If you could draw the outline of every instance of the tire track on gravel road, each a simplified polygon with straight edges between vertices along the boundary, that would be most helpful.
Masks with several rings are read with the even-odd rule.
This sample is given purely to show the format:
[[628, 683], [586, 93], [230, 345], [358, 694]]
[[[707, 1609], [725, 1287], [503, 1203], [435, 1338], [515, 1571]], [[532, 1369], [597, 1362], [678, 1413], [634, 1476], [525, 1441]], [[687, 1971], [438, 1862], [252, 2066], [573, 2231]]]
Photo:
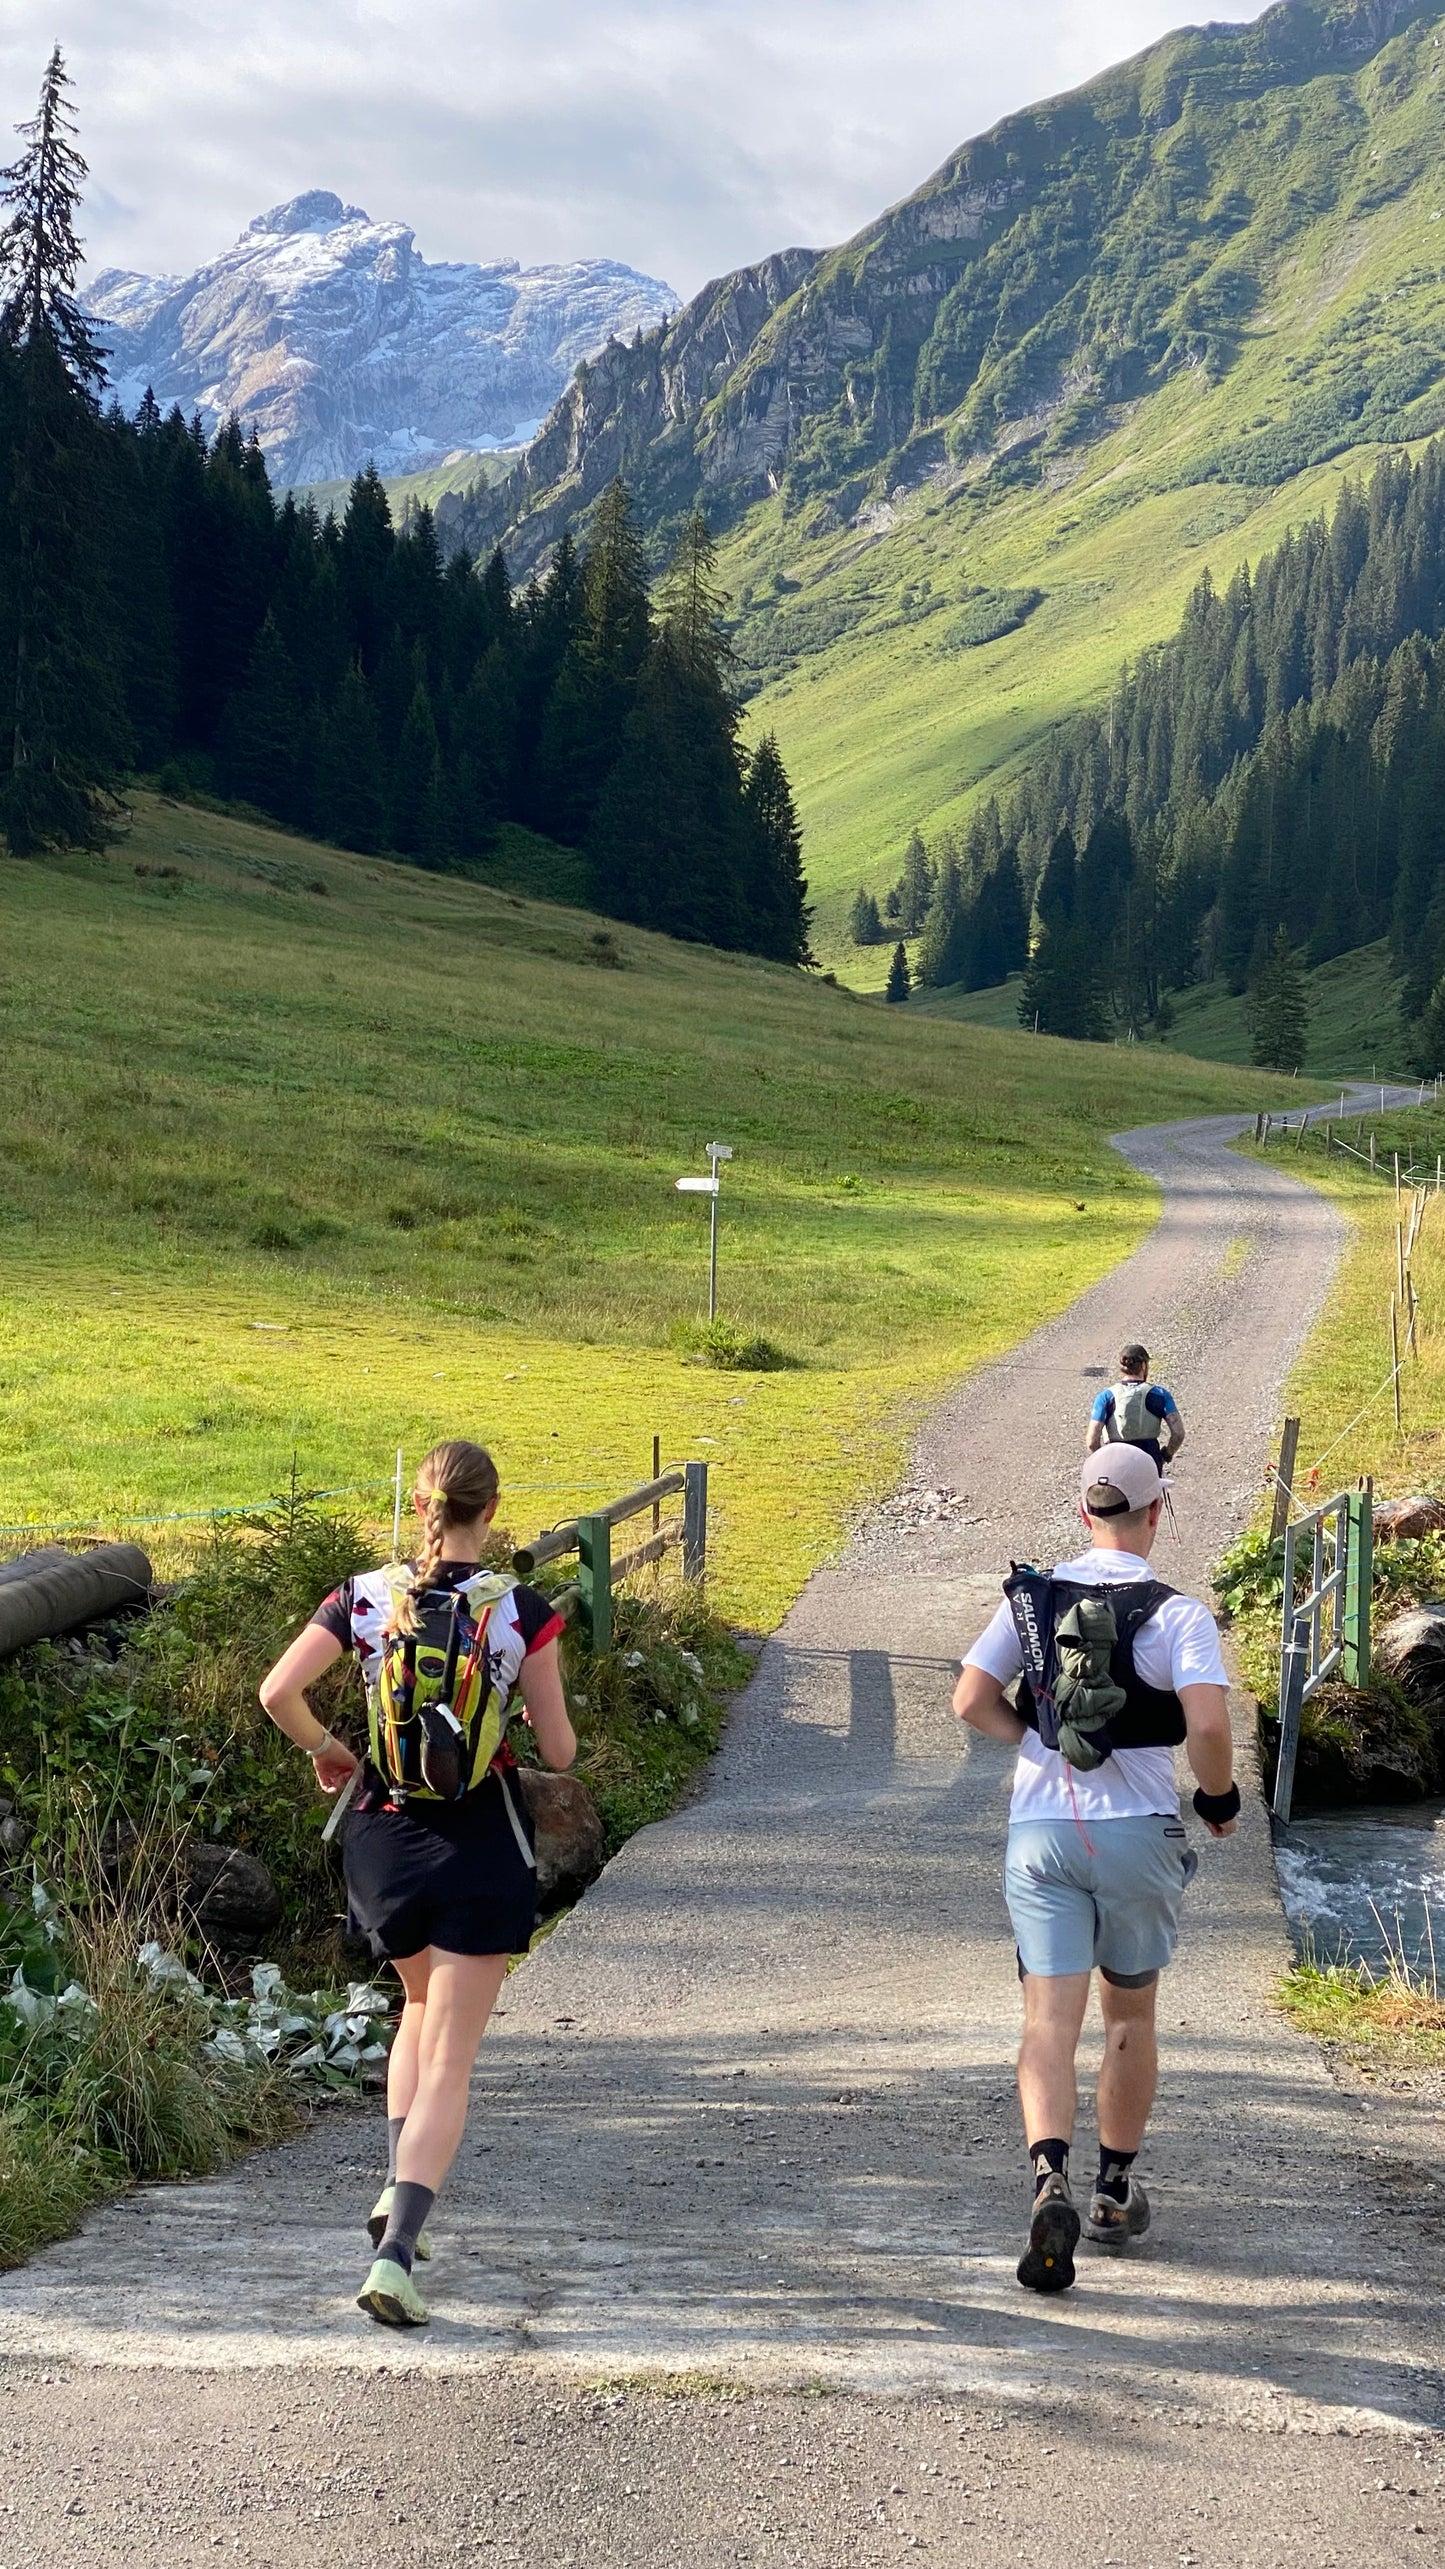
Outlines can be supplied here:
[[1135, 1255], [1013, 1354], [969, 1379], [925, 1428], [913, 1478], [966, 1492], [968, 1524], [904, 1532], [880, 1518], [798, 1600], [736, 1709], [704, 1799], [630, 1841], [586, 1900], [511, 1981], [478, 2073], [471, 2129], [438, 2211], [432, 2329], [404, 2342], [370, 2329], [353, 2307], [380, 2128], [342, 2119], [203, 2184], [149, 2190], [94, 2215], [82, 2235], [0, 2282], [0, 2352], [131, 2368], [354, 2368], [466, 2376], [509, 2359], [580, 2378], [678, 2371], [772, 2387], [807, 2381], [862, 2390], [1142, 2398], [1165, 2417], [1322, 2428], [1445, 2419], [1437, 2329], [1440, 2235], [1398, 2169], [1425, 2149], [1412, 2109], [1345, 2096], [1268, 2003], [1287, 1952], [1266, 1824], [1256, 1798], [1235, 1841], [1207, 1845], [1161, 2005], [1164, 2075], [1145, 2163], [1157, 2204], [1154, 2233], [1129, 2260], [1082, 2262], [1077, 2290], [1044, 2306], [1018, 2293], [1013, 2273], [1025, 2196], [1011, 2075], [1018, 2002], [1000, 1875], [1010, 1756], [956, 1731], [948, 1706], [953, 1663], [991, 1607], [1008, 1558], [1073, 1550], [1069, 1498], [1089, 1395], [1124, 1337], [1142, 1336], [1179, 1399], [1191, 1436], [1177, 1479], [1183, 1550], [1162, 1552], [1163, 1576], [1197, 1586], [1257, 1489], [1281, 1384], [1338, 1262], [1344, 1225], [1316, 1192], [1229, 1151], [1238, 1118], [1127, 1135], [1120, 1147], [1163, 1188], [1161, 1222]]

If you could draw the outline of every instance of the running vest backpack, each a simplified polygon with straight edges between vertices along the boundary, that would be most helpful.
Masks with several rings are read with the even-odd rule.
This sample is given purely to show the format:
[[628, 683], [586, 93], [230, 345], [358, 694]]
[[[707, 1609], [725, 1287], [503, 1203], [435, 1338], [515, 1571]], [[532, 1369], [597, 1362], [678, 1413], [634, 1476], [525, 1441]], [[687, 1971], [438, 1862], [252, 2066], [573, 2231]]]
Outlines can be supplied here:
[[1151, 1687], [1135, 1673], [1133, 1653], [1134, 1635], [1176, 1591], [1149, 1579], [1118, 1586], [1099, 1586], [1048, 1577], [1027, 1565], [1014, 1565], [1003, 1590], [1011, 1608], [1024, 1662], [1018, 1705], [1020, 1716], [1042, 1741], [1081, 1771], [1093, 1771], [1119, 1748], [1179, 1745], [1187, 1736], [1183, 1708], [1176, 1692]]
[[490, 1675], [486, 1643], [492, 1609], [516, 1582], [494, 1573], [479, 1572], [460, 1587], [426, 1589], [416, 1600], [420, 1629], [416, 1635], [397, 1633], [382, 1636], [368, 1692], [371, 1759], [391, 1790], [399, 1798], [458, 1801], [486, 1776], [504, 1743], [509, 1715]]
[[1105, 1424], [1107, 1441], [1143, 1444], [1159, 1441], [1163, 1420], [1146, 1406], [1150, 1386], [1147, 1382], [1125, 1381], [1112, 1386], [1113, 1412]]

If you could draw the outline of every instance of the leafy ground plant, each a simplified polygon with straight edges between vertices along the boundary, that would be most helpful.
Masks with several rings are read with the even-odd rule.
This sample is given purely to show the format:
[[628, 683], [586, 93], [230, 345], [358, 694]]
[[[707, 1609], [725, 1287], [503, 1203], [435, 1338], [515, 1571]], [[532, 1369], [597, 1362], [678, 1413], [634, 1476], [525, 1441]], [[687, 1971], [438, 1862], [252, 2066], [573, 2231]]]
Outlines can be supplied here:
[[1286, 1974], [1277, 2002], [1300, 2028], [1323, 2042], [1334, 2060], [1368, 2080], [1400, 2088], [1445, 2093], [1445, 2000], [1435, 1968], [1417, 1969], [1397, 1947], [1383, 1971], [1373, 1972], [1357, 1962], [1322, 1963], [1306, 1955]]

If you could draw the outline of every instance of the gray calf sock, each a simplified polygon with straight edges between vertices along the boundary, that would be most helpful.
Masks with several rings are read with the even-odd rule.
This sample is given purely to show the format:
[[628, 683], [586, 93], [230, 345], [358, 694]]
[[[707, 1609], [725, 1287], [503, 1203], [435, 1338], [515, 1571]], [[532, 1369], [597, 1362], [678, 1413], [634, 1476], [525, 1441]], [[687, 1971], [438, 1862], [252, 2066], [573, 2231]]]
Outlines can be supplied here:
[[398, 2154], [401, 2136], [405, 2126], [406, 2116], [388, 2116], [388, 2183], [396, 2183]]
[[435, 2191], [419, 2184], [397, 2180], [386, 2229], [377, 2251], [378, 2257], [395, 2260], [409, 2275], [412, 2270], [416, 2241], [435, 2200]]

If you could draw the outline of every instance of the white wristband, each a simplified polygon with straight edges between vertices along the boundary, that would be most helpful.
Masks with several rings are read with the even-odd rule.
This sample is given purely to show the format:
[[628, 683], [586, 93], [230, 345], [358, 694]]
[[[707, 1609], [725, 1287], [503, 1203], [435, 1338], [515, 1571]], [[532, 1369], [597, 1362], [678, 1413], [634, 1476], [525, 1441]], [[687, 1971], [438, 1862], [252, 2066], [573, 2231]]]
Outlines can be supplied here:
[[314, 1748], [306, 1753], [314, 1760], [319, 1758], [335, 1745], [332, 1734], [328, 1730], [323, 1733], [322, 1739]]

